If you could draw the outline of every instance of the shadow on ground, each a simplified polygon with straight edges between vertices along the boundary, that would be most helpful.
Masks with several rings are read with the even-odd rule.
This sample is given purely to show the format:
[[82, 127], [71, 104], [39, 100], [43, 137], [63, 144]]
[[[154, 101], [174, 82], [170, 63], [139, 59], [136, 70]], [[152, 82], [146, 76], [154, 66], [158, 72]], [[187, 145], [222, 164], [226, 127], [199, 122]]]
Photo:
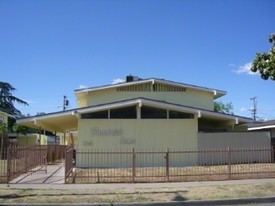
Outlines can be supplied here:
[[35, 191], [30, 194], [12, 194], [0, 195], [0, 200], [3, 199], [3, 200], [16, 199], [30, 197], [50, 197], [73, 196], [80, 196], [78, 195], [87, 196], [95, 196], [114, 195], [131, 195], [150, 194], [175, 194], [174, 198], [170, 200], [175, 201], [186, 201], [187, 199], [181, 195], [180, 196], [179, 192], [183, 193], [184, 191], [185, 193], [188, 192], [184, 190], [182, 191], [176, 191], [178, 192], [172, 191], [163, 191], [159, 192], [155, 191], [141, 192], [140, 191], [134, 192], [130, 192], [112, 193], [107, 193], [109, 192], [103, 193], [66, 193], [52, 194], [46, 193], [40, 194], [36, 194]]
[[186, 201], [187, 199], [181, 195], [177, 192], [176, 191], [175, 196], [172, 200], [173, 201]]

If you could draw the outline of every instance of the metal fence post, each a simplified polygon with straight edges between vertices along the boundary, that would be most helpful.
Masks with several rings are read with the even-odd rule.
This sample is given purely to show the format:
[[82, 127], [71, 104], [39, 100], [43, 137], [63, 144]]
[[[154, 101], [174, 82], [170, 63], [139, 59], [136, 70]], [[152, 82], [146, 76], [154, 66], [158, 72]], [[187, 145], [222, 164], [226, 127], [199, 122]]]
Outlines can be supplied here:
[[275, 146], [274, 145], [270, 147], [271, 153], [271, 163], [275, 163]]
[[68, 161], [68, 155], [67, 151], [69, 146], [67, 146], [65, 150], [65, 155], [64, 153], [65, 159], [65, 172], [64, 170], [65, 174], [65, 178], [64, 182], [65, 184], [68, 183], [67, 180], [67, 175]]
[[231, 172], [231, 148], [229, 147], [227, 148], [228, 162], [228, 177], [230, 181], [232, 179]]
[[167, 180], [169, 183], [169, 148], [167, 148], [165, 159], [166, 159], [166, 174]]
[[9, 183], [11, 174], [11, 153], [10, 155], [11, 151], [11, 147], [9, 145], [7, 148], [7, 183]]
[[132, 183], [136, 182], [135, 181], [136, 169], [136, 157], [135, 150], [136, 149], [132, 148]]

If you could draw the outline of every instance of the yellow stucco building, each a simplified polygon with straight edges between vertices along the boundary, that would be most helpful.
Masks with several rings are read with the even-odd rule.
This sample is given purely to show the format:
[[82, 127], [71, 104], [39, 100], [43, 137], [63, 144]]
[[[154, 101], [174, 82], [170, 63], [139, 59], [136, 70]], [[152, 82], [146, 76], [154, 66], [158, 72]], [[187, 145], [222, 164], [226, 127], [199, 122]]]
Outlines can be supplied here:
[[13, 116], [4, 112], [0, 111], [0, 123], [4, 123], [8, 124], [8, 117], [13, 117]]
[[[75, 90], [75, 94], [77, 99], [78, 107], [74, 109], [37, 116], [29, 117], [17, 120], [18, 123], [31, 127], [39, 128], [64, 134], [61, 142], [64, 144], [74, 144], [77, 150], [89, 149], [106, 150], [119, 150], [135, 148], [136, 150], [153, 149], [159, 150], [168, 148], [179, 149], [198, 149], [199, 145], [199, 133], [212, 132], [220, 132], [239, 131], [244, 130], [243, 124], [251, 122], [249, 118], [214, 112], [214, 101], [227, 93], [221, 90], [176, 82], [156, 78], [142, 79], [132, 76], [127, 76], [125, 82], [116, 84], [106, 85]], [[77, 161], [79, 165], [86, 166], [87, 162], [81, 160]]]

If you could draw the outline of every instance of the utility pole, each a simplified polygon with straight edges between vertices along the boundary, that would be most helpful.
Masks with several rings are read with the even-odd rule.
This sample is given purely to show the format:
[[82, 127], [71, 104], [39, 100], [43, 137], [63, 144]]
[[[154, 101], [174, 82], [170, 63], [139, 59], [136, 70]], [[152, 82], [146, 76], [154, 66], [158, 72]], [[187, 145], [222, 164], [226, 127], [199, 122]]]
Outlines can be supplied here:
[[256, 98], [258, 97], [253, 97], [249, 99], [253, 101], [253, 109], [251, 109], [252, 116], [254, 121], [256, 121], [257, 107], [257, 103]]
[[64, 94], [63, 99], [63, 111], [65, 111], [67, 106], [69, 105], [69, 100], [67, 100], [67, 98]]

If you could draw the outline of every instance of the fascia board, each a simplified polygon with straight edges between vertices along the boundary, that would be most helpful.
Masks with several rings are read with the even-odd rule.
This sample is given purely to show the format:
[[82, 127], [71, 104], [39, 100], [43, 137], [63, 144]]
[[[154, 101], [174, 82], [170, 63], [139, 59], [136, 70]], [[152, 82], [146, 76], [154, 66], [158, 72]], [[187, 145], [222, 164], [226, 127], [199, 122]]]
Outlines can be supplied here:
[[124, 86], [138, 85], [139, 84], [147, 83], [152, 82], [150, 83], [155, 83], [155, 82], [164, 84], [169, 85], [176, 86], [193, 89], [203, 91], [209, 92], [213, 92], [213, 93], [217, 98], [223, 96], [224, 94], [225, 96], [227, 92], [225, 91], [214, 89], [197, 86], [180, 83], [169, 81], [157, 79], [145, 79], [147, 80], [142, 80], [130, 82], [126, 82], [118, 84], [104, 86], [98, 87], [88, 88], [81, 90], [75, 90], [75, 95], [79, 95], [81, 93], [85, 93], [93, 91], [103, 90], [105, 89], [116, 88]]
[[270, 129], [275, 128], [275, 125], [269, 125], [265, 126], [255, 127], [248, 128], [249, 132], [251, 130], [257, 130], [266, 129]]
[[29, 121], [41, 120], [49, 118], [59, 117], [69, 115], [74, 115], [78, 113], [82, 114], [83, 113], [95, 111], [99, 111], [111, 109], [127, 106], [136, 105], [138, 104], [152, 106], [179, 111], [189, 112], [195, 114], [200, 113], [202, 116], [205, 115], [212, 117], [215, 117], [223, 119], [234, 120], [237, 118], [239, 121], [246, 122], [251, 122], [254, 120], [232, 115], [218, 113], [216, 112], [201, 110], [198, 108], [191, 108], [183, 106], [170, 104], [170, 103], [151, 101], [153, 100], [138, 98], [140, 99], [136, 99], [123, 102], [112, 103], [104, 105], [91, 107], [87, 108], [81, 108], [68, 111], [60, 112], [61, 113], [48, 114], [40, 116], [36, 116], [17, 120], [18, 123], [23, 123]]
[[211, 116], [220, 118], [225, 119], [233, 120], [237, 118], [241, 121], [249, 123], [249, 122], [253, 122], [253, 120], [248, 118], [246, 118], [239, 116], [232, 115], [228, 114], [224, 114], [216, 112], [202, 110], [201, 112], [202, 114]]
[[147, 80], [142, 80], [130, 82], [126, 82], [117, 84], [104, 86], [89, 88], [81, 90], [75, 90], [75, 93], [76, 95], [80, 93], [95, 91], [107, 89], [120, 87], [124, 86], [128, 86], [140, 84], [151, 82], [155, 81], [153, 79], [149, 79]]
[[14, 116], [2, 111], [0, 111], [0, 113], [5, 115], [9, 117], [13, 117], [14, 119]]
[[76, 109], [74, 110], [72, 110], [63, 112], [48, 114], [43, 115], [39, 116], [26, 117], [26, 118], [19, 119], [15, 120], [19, 123], [22, 123], [28, 121], [32, 121], [45, 119], [49, 118], [60, 117], [68, 115], [72, 115], [75, 110], [78, 110]]

